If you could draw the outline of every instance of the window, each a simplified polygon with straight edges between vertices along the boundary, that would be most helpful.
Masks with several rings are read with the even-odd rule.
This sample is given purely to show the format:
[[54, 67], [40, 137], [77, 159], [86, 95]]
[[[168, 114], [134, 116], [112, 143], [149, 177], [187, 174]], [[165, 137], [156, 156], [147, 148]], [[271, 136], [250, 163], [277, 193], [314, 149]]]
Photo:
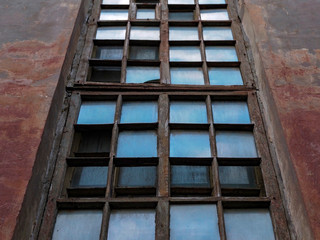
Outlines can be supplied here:
[[122, 123], [144, 123], [157, 122], [158, 120], [158, 111], [157, 102], [153, 101], [128, 101], [123, 103], [122, 108], [121, 120], [119, 121]]
[[227, 68], [216, 67], [212, 68], [209, 68], [209, 76], [210, 84], [213, 85], [243, 85], [243, 82], [240, 71], [238, 68]]
[[196, 27], [170, 27], [169, 30], [169, 40], [199, 40], [198, 32], [198, 28]]
[[228, 12], [224, 9], [216, 9], [208, 10], [210, 9], [200, 10], [200, 15], [202, 20], [229, 20]]
[[238, 61], [237, 55], [234, 47], [206, 47], [206, 53], [207, 61]]
[[153, 9], [147, 9], [139, 8], [138, 7], [137, 12], [136, 18], [139, 19], [155, 19], [155, 10]]
[[107, 9], [103, 10], [102, 10], [100, 14], [100, 20], [128, 20], [128, 10], [117, 9], [105, 10]]
[[126, 27], [122, 26], [118, 26], [120, 27], [101, 27], [97, 29], [96, 39], [111, 39], [124, 40], [125, 38], [126, 31]]
[[206, 106], [205, 102], [195, 101], [191, 102], [183, 101], [172, 101], [170, 104], [170, 122], [173, 123], [207, 123], [207, 115]]
[[78, 119], [77, 124], [107, 124], [112, 123], [114, 122], [114, 118], [116, 103], [111, 101], [84, 101], [81, 105], [80, 111]]
[[232, 32], [230, 27], [203, 27], [203, 36], [204, 40], [233, 40], [233, 37]]
[[130, 39], [133, 40], [160, 40], [160, 36], [159, 27], [148, 27], [132, 26], [131, 30]]
[[155, 82], [159, 82], [160, 80], [160, 72], [159, 67], [134, 67], [129, 66], [128, 68], [127, 66], [127, 73], [126, 82], [129, 83], [138, 83]]
[[171, 81], [172, 84], [181, 84], [200, 85], [204, 85], [204, 77], [202, 68], [185, 68], [171, 67], [170, 71]]
[[184, 46], [181, 46], [177, 47], [170, 47], [170, 61], [180, 61], [184, 62], [201, 61], [201, 57], [200, 48], [195, 46], [190, 46], [182, 47]]

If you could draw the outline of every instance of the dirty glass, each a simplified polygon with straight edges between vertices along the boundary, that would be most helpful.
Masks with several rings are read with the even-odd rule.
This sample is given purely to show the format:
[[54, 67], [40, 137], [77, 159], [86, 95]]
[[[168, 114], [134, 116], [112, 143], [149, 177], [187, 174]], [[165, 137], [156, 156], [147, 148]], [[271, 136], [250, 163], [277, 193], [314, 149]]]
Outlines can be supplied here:
[[237, 124], [246, 124], [250, 123], [250, 119], [247, 102], [243, 101], [213, 101], [212, 106], [214, 123], [218, 123]]
[[183, 20], [190, 21], [195, 20], [195, 17], [194, 12], [169, 12], [169, 20]]
[[128, 10], [120, 9], [102, 9], [100, 15], [100, 20], [128, 20]]
[[96, 38], [97, 39], [109, 39], [120, 40], [124, 40], [125, 38], [126, 31], [126, 27], [124, 26], [119, 26], [115, 27], [114, 26], [110, 27], [100, 27], [97, 29]]
[[155, 19], [155, 10], [153, 9], [139, 9], [138, 7], [136, 17], [138, 19]]
[[159, 48], [155, 46], [130, 46], [129, 51], [129, 59], [132, 60], [158, 60], [159, 58]]
[[223, 47], [217, 46], [211, 46], [205, 48], [207, 61], [219, 61], [217, 62], [224, 61], [238, 61], [237, 54], [235, 48], [236, 47], [228, 46]]
[[97, 82], [102, 82], [119, 83], [121, 78], [121, 67], [93, 67], [92, 70], [90, 81]]
[[77, 124], [106, 124], [113, 123], [114, 119], [116, 103], [112, 101], [83, 101], [81, 105], [78, 119]]
[[97, 47], [96, 48], [95, 56], [92, 56], [99, 59], [114, 60], [121, 60], [123, 56], [123, 47], [121, 46], [108, 46], [100, 47], [101, 46]]
[[115, 209], [111, 211], [109, 223], [108, 234], [108, 240], [155, 240], [155, 211], [151, 209], [144, 209], [126, 210], [128, 209], [118, 210]]
[[210, 145], [209, 140], [209, 135], [207, 131], [196, 131], [192, 130], [187, 131], [181, 130], [172, 130], [170, 136], [170, 156], [173, 157], [211, 157]]
[[199, 0], [199, 4], [224, 4], [227, 2], [224, 0]]
[[52, 240], [61, 240], [65, 239], [72, 240], [99, 240], [102, 218], [102, 210], [62, 210], [64, 211], [59, 211], [57, 217], [55, 225], [53, 232]]
[[216, 205], [212, 204], [190, 204], [186, 205], [170, 205], [170, 239], [173, 240], [220, 240], [219, 232], [217, 212]]
[[243, 85], [243, 82], [239, 68], [223, 68], [217, 67], [215, 68], [209, 68], [209, 72], [208, 70], [210, 83], [212, 85]]
[[100, 167], [76, 167], [73, 174], [71, 183], [71, 187], [79, 188], [84, 187], [105, 187], [107, 182], [108, 168], [109, 167], [104, 167], [98, 166]]
[[169, 40], [199, 40], [199, 36], [198, 29], [197, 27], [170, 27], [169, 30]]
[[212, 9], [208, 10], [201, 10], [200, 13], [201, 20], [229, 20], [229, 18], [228, 13], [226, 9]]
[[102, 4], [112, 4], [119, 5], [117, 4], [122, 5], [128, 5], [130, 1], [131, 0], [103, 0]]
[[216, 134], [216, 140], [218, 157], [237, 157], [241, 158], [252, 157], [258, 157], [257, 153], [253, 134], [251, 132], [239, 131], [229, 132], [231, 131], [217, 131]]
[[193, 85], [191, 84], [198, 85], [204, 85], [204, 77], [202, 68], [184, 68], [172, 67], [171, 69], [170, 67], [171, 84], [186, 84]]
[[194, 4], [195, 3], [194, 0], [168, 0], [168, 4]]
[[195, 101], [172, 101], [170, 104], [170, 122], [173, 123], [207, 123], [207, 117], [206, 104], [205, 102]]
[[117, 156], [118, 157], [157, 157], [157, 135], [156, 131], [155, 131], [149, 130], [151, 131], [126, 131], [120, 132], [118, 141]]
[[171, 165], [171, 186], [174, 187], [178, 186], [183, 187], [210, 187], [209, 167], [205, 166], [184, 166], [176, 165], [178, 166], [173, 165], [172, 167]]
[[206, 40], [233, 40], [233, 37], [232, 32], [230, 27], [203, 27], [203, 39]]
[[156, 101], [129, 101], [123, 103], [122, 108], [121, 114], [121, 118], [120, 122], [123, 123], [144, 123], [157, 122], [158, 120], [158, 106]]
[[224, 217], [227, 239], [230, 240], [275, 240], [274, 233], [271, 218], [268, 209], [224, 209]]
[[150, 27], [136, 26], [132, 26], [131, 28], [130, 39], [133, 40], [160, 40], [160, 32], [159, 27]]
[[180, 47], [180, 46], [178, 47], [170, 47], [170, 61], [179, 61], [186, 62], [201, 61], [201, 57], [200, 48], [195, 46], [184, 46]]
[[78, 150], [79, 153], [95, 153], [95, 152], [99, 153], [104, 152], [110, 152], [111, 134], [111, 132], [105, 131], [87, 131], [81, 133], [81, 138]]
[[120, 167], [119, 174], [118, 182], [118, 186], [123, 187], [155, 187], [156, 183], [157, 167]]
[[248, 166], [220, 166], [219, 169], [219, 176], [221, 187], [245, 188], [252, 187], [257, 187], [255, 179], [255, 171], [254, 167]]
[[126, 83], [145, 83], [151, 81], [155, 81], [158, 83], [160, 83], [160, 72], [159, 67], [127, 67]]

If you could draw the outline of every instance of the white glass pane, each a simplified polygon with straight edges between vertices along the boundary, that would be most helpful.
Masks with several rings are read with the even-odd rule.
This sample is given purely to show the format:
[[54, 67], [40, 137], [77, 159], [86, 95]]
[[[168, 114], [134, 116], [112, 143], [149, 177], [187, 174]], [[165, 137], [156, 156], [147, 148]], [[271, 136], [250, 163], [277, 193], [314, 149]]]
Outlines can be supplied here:
[[103, 4], [117, 4], [115, 5], [119, 4], [128, 5], [130, 1], [131, 0], [103, 0]]
[[213, 101], [212, 107], [213, 111], [214, 124], [215, 123], [232, 123], [245, 124], [250, 123], [250, 118], [247, 104], [246, 102], [238, 101]]
[[168, 0], [168, 4], [194, 4], [194, 0]]
[[224, 209], [224, 216], [225, 224], [227, 239], [230, 240], [275, 240], [273, 229], [271, 218], [268, 209]]
[[224, 4], [227, 2], [224, 0], [199, 0], [199, 4]]
[[195, 20], [195, 18], [194, 13], [190, 11], [191, 12], [169, 12], [169, 20], [183, 20], [190, 21]]
[[210, 84], [213, 85], [243, 85], [243, 82], [239, 68], [209, 68], [209, 76]]
[[156, 131], [124, 131], [119, 134], [117, 153], [117, 157], [157, 157], [157, 135]]
[[135, 26], [131, 27], [130, 39], [133, 40], [160, 40], [160, 34], [159, 27], [146, 27]]
[[219, 169], [219, 175], [220, 183], [222, 187], [243, 188], [253, 187], [257, 187], [255, 180], [255, 172], [254, 167], [244, 166], [246, 167], [238, 166], [220, 166]]
[[228, 13], [226, 9], [212, 9], [210, 10], [202, 10], [200, 11], [200, 15], [202, 20], [229, 20], [229, 18]]
[[233, 132], [225, 131], [217, 131], [216, 134], [216, 141], [217, 147], [218, 157], [237, 157], [241, 158], [252, 157], [258, 157], [257, 153], [253, 134], [251, 132], [237, 131]]
[[212, 204], [196, 204], [191, 204], [187, 205], [171, 205], [170, 210], [170, 239], [173, 240], [220, 240], [219, 232], [217, 212], [216, 205]]
[[108, 168], [109, 167], [104, 167], [98, 166], [100, 167], [77, 167], [75, 168], [71, 183], [71, 187], [105, 187], [107, 182]]
[[108, 240], [155, 240], [155, 211], [150, 209], [137, 209], [135, 210], [112, 210], [110, 216], [108, 232]]
[[155, 19], [155, 10], [153, 9], [137, 9], [137, 13], [136, 18], [139, 19]]
[[127, 187], [139, 187], [143, 186], [154, 187], [156, 183], [157, 169], [156, 167], [121, 167], [119, 172], [118, 185], [118, 186]]
[[108, 39], [123, 40], [125, 39], [126, 29], [126, 27], [124, 26], [120, 26], [118, 27], [101, 27], [97, 29], [96, 38], [97, 39]]
[[96, 47], [95, 58], [101, 59], [114, 60], [121, 60], [123, 56], [123, 47], [121, 46], [106, 46], [104, 47]]
[[86, 101], [82, 102], [78, 119], [77, 124], [104, 124], [113, 123], [114, 121], [115, 109], [116, 103], [111, 101]]
[[207, 131], [192, 131], [172, 130], [170, 136], [170, 156], [173, 157], [211, 157], [210, 145], [209, 140], [209, 136]]
[[203, 27], [203, 36], [204, 40], [233, 40], [233, 37], [232, 32], [230, 27]]
[[196, 27], [170, 27], [169, 30], [169, 40], [199, 40], [198, 28]]
[[59, 211], [54, 228], [52, 240], [99, 240], [102, 218], [102, 210], [65, 210], [63, 211]]
[[198, 47], [189, 46], [185, 46], [183, 47], [170, 47], [170, 61], [179, 61], [188, 62], [197, 61], [201, 61], [201, 57], [200, 48]]
[[100, 16], [100, 20], [128, 20], [128, 10], [124, 10], [120, 9], [115, 10], [111, 9], [113, 10], [101, 10]]
[[193, 101], [194, 102], [188, 101], [172, 101], [170, 104], [170, 122], [173, 123], [207, 123], [207, 115], [206, 106], [205, 102]]
[[234, 47], [226, 47], [214, 46], [212, 47], [207, 47], [205, 48], [207, 61], [238, 61], [237, 55], [236, 51]]
[[159, 67], [127, 67], [126, 83], [144, 83], [150, 81], [158, 81], [159, 84], [160, 80], [160, 72]]
[[203, 69], [201, 68], [171, 68], [170, 70], [171, 80], [171, 84], [188, 84], [193, 85], [191, 84], [198, 85], [204, 85], [204, 80]]
[[123, 123], [142, 123], [157, 122], [158, 120], [158, 106], [156, 101], [144, 102], [146, 101], [130, 101], [128, 102], [124, 102], [122, 106], [121, 118], [120, 122]]
[[206, 166], [172, 166], [171, 169], [171, 186], [195, 187], [210, 187], [210, 183], [209, 168]]

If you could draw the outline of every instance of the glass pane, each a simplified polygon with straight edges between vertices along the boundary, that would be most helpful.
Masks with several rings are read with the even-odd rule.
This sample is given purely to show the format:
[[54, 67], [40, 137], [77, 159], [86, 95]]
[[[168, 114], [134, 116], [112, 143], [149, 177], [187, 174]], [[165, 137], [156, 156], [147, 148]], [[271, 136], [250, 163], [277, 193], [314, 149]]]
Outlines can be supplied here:
[[189, 46], [185, 46], [183, 47], [170, 47], [170, 61], [184, 61], [188, 62], [197, 61], [201, 61], [201, 57], [200, 48], [198, 47]]
[[268, 209], [224, 209], [224, 216], [226, 231], [227, 239], [230, 240], [275, 240], [273, 229], [271, 218]]
[[240, 188], [257, 187], [255, 179], [255, 171], [254, 167], [250, 167], [250, 166], [246, 167], [238, 166], [220, 166], [219, 169], [219, 176], [221, 187], [231, 187]]
[[119, 4], [128, 5], [130, 0], [103, 0], [103, 4]]
[[205, 102], [193, 101], [194, 102], [188, 101], [190, 102], [184, 101], [172, 101], [170, 104], [170, 122], [173, 123], [207, 123], [207, 115], [206, 106]]
[[213, 85], [243, 85], [243, 82], [239, 68], [209, 68], [209, 76], [210, 84]]
[[74, 171], [74, 172], [71, 183], [71, 187], [105, 187], [107, 182], [108, 168], [109, 167], [76, 167]]
[[196, 204], [191, 204], [187, 205], [172, 205], [170, 208], [170, 239], [173, 240], [220, 240], [219, 232], [217, 212], [216, 205], [212, 204]]
[[168, 0], [168, 4], [194, 4], [194, 0]]
[[236, 101], [213, 101], [212, 107], [213, 111], [214, 124], [215, 123], [232, 123], [245, 124], [250, 123], [250, 118], [247, 104], [246, 102]]
[[142, 123], [157, 122], [158, 120], [158, 106], [156, 101], [152, 101], [148, 102], [144, 101], [132, 101], [128, 102], [124, 102], [122, 106], [121, 117], [120, 123]]
[[160, 72], [159, 67], [127, 67], [126, 83], [145, 83], [151, 81], [155, 81], [158, 83], [160, 83]]
[[196, 187], [210, 187], [209, 167], [205, 166], [172, 166], [171, 169], [171, 186]]
[[133, 40], [160, 40], [160, 34], [159, 27], [146, 27], [135, 26], [131, 27], [130, 39]]
[[106, 46], [104, 47], [96, 47], [95, 58], [101, 59], [112, 60], [121, 60], [123, 56], [123, 47], [121, 46]]
[[229, 20], [229, 18], [228, 13], [226, 9], [212, 9], [210, 10], [202, 10], [200, 11], [200, 15], [202, 20]]
[[207, 61], [238, 61], [237, 55], [236, 51], [234, 47], [226, 47], [214, 46], [212, 47], [207, 47], [205, 48]]
[[128, 20], [128, 10], [116, 9], [118, 10], [111, 9], [113, 10], [101, 10], [100, 16], [100, 20]]
[[111, 101], [85, 101], [83, 102], [82, 102], [78, 119], [77, 124], [104, 124], [113, 123], [114, 119], [116, 103]]
[[78, 150], [79, 153], [93, 153], [98, 152], [96, 153], [106, 152], [110, 152], [111, 134], [111, 132], [105, 131], [90, 131], [86, 132], [82, 132], [81, 134], [81, 138]]
[[159, 48], [154, 46], [155, 47], [149, 46], [130, 46], [129, 55], [129, 59], [132, 60], [158, 60], [159, 58]]
[[170, 27], [169, 30], [169, 40], [199, 40], [198, 28], [196, 27]]
[[59, 211], [54, 228], [52, 240], [60, 240], [64, 239], [73, 240], [99, 240], [102, 218], [102, 210], [65, 210], [63, 211]]
[[192, 12], [169, 12], [169, 20], [187, 20], [191, 21], [195, 19], [194, 13]]
[[109, 39], [124, 40], [125, 38], [126, 31], [126, 27], [124, 26], [119, 26], [117, 27], [100, 27], [97, 29], [96, 38], [97, 39]]
[[209, 140], [209, 136], [207, 131], [190, 131], [172, 130], [170, 136], [170, 156], [173, 157], [211, 157], [211, 154]]
[[110, 216], [108, 232], [108, 240], [155, 240], [155, 211], [151, 209], [136, 209], [134, 210], [112, 210]]
[[224, 0], [199, 0], [199, 4], [224, 4], [227, 2]]
[[232, 32], [230, 27], [203, 27], [203, 36], [204, 40], [233, 40], [233, 37]]
[[121, 67], [93, 67], [92, 70], [90, 81], [99, 82], [103, 82], [120, 83], [121, 75]]
[[156, 179], [157, 171], [156, 173], [157, 168], [155, 167], [121, 167], [119, 172], [118, 185], [118, 186], [125, 187], [138, 187], [145, 186], [154, 187], [156, 183]]
[[136, 18], [139, 19], [155, 19], [155, 10], [153, 9], [137, 9], [137, 13]]
[[171, 84], [188, 84], [193, 85], [191, 84], [198, 85], [204, 85], [204, 80], [203, 69], [201, 68], [171, 68], [170, 70], [171, 80]]
[[225, 131], [217, 131], [216, 134], [216, 138], [218, 157], [237, 157], [241, 158], [252, 157], [258, 157], [257, 153], [253, 134], [251, 132], [237, 131], [233, 132]]
[[117, 157], [157, 157], [157, 135], [156, 131], [124, 131], [119, 134], [117, 153]]

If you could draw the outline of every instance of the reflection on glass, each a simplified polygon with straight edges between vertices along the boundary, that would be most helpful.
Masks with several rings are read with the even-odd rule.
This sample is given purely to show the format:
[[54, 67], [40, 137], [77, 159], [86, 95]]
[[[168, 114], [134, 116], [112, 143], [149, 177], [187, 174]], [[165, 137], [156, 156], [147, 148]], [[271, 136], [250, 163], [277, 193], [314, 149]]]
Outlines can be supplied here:
[[252, 157], [258, 157], [257, 153], [253, 134], [251, 132], [239, 131], [230, 132], [228, 131], [217, 131], [216, 134], [216, 141], [217, 147], [218, 157], [237, 157], [241, 158]]
[[159, 27], [146, 27], [138, 26], [134, 26], [132, 27], [131, 28], [130, 39], [133, 40], [160, 40], [160, 32]]
[[123, 47], [121, 46], [106, 46], [102, 47], [98, 46], [100, 47], [96, 47], [95, 55], [94, 57], [99, 59], [114, 60], [121, 60], [123, 55]]
[[193, 85], [191, 84], [198, 85], [204, 85], [204, 77], [202, 68], [186, 68], [172, 67], [170, 68], [171, 84], [184, 84]]
[[117, 156], [118, 157], [157, 157], [157, 136], [156, 131], [150, 131], [126, 131], [120, 132], [118, 141]]
[[173, 123], [207, 123], [207, 115], [206, 106], [205, 102], [196, 101], [190, 102], [192, 101], [172, 101], [170, 104], [170, 122]]
[[136, 240], [140, 239], [147, 240], [155, 240], [155, 211], [151, 209], [136, 209], [134, 210], [112, 210], [110, 216], [108, 232], [108, 240]]
[[171, 169], [171, 186], [176, 187], [176, 186], [185, 187], [210, 187], [210, 183], [209, 168], [206, 166], [172, 166]]
[[230, 47], [226, 46], [227, 47], [214, 46], [210, 46], [212, 47], [207, 47], [205, 48], [207, 61], [238, 61], [237, 55], [236, 51], [234, 47]]
[[200, 49], [199, 47], [191, 46], [185, 46], [181, 47], [170, 47], [170, 61], [181, 61], [186, 62], [201, 61], [201, 56]]
[[203, 27], [203, 36], [204, 40], [233, 40], [233, 37], [232, 32], [230, 27]]
[[192, 131], [172, 130], [170, 136], [170, 156], [173, 157], [211, 157], [210, 145], [209, 140], [209, 135], [207, 131]]
[[226, 9], [212, 9], [208, 10], [201, 10], [200, 12], [200, 16], [202, 20], [220, 20], [218, 21], [225, 20], [229, 20], [229, 18], [228, 13]]
[[118, 186], [123, 187], [154, 187], [156, 183], [156, 177], [157, 173], [156, 172], [157, 168], [155, 167], [121, 167], [119, 172], [118, 185]]
[[248, 106], [246, 102], [242, 101], [213, 101], [212, 107], [213, 111], [214, 124], [215, 123], [242, 124], [246, 124], [250, 123], [250, 119], [249, 115]]
[[127, 5], [128, 5], [130, 1], [131, 0], [103, 0], [103, 3], [101, 4], [113, 4], [118, 5], [116, 4], [122, 5], [120, 4]]
[[221, 187], [244, 188], [253, 187], [257, 187], [255, 179], [255, 171], [254, 167], [247, 166], [241, 167], [243, 166], [220, 166], [219, 169], [219, 176]]
[[155, 46], [130, 46], [129, 55], [129, 59], [132, 60], [158, 60], [159, 58], [159, 48]]
[[275, 239], [270, 215], [268, 209], [224, 209], [224, 217], [227, 239], [230, 240], [273, 240]]
[[224, 4], [227, 2], [224, 0], [199, 0], [199, 4]]
[[99, 240], [102, 218], [102, 210], [62, 210], [64, 211], [59, 211], [57, 217], [53, 233], [52, 240], [60, 240], [64, 239], [73, 240]]
[[220, 240], [219, 232], [217, 212], [216, 205], [212, 204], [190, 204], [186, 205], [170, 205], [170, 239], [173, 240], [212, 240]]
[[198, 28], [196, 27], [170, 27], [169, 30], [169, 40], [199, 40]]
[[115, 109], [116, 103], [112, 101], [83, 101], [81, 105], [78, 119], [77, 124], [104, 124], [113, 123], [114, 121]]
[[105, 131], [85, 131], [81, 133], [81, 138], [78, 150], [77, 152], [82, 153], [97, 153], [110, 152], [111, 134], [111, 132]]
[[97, 39], [109, 39], [120, 40], [124, 40], [125, 38], [126, 31], [126, 27], [124, 26], [120, 26], [116, 27], [100, 27], [97, 29], [96, 38]]
[[195, 20], [195, 16], [193, 12], [171, 12], [170, 10], [169, 15], [169, 20], [183, 20], [190, 21]]
[[128, 10], [118, 9], [114, 10], [116, 9], [109, 10], [111, 9], [105, 10], [107, 9], [102, 9], [100, 15], [100, 20], [128, 20]]
[[168, 0], [168, 4], [194, 4], [194, 0]]
[[137, 9], [137, 13], [136, 18], [139, 19], [155, 19], [155, 10], [153, 9]]
[[145, 83], [151, 81], [158, 83], [160, 82], [160, 72], [159, 67], [127, 67], [126, 83]]
[[122, 108], [121, 118], [120, 122], [123, 123], [144, 123], [157, 122], [158, 120], [158, 109], [157, 102], [155, 101], [129, 101], [123, 103]]
[[74, 171], [71, 183], [71, 187], [79, 188], [84, 187], [105, 187], [107, 182], [108, 167], [103, 167], [99, 166], [101, 167], [76, 167]]
[[210, 84], [213, 85], [243, 85], [243, 82], [239, 68], [223, 68], [217, 67], [215, 68], [209, 68], [209, 76]]

